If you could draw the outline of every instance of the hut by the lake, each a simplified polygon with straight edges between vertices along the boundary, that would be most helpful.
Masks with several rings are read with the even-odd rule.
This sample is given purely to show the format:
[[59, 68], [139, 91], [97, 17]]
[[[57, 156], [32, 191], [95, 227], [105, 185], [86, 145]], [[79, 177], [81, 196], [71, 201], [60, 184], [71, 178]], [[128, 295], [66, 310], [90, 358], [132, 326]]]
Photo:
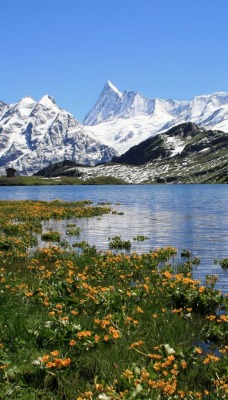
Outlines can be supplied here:
[[6, 176], [9, 177], [14, 177], [16, 174], [16, 169], [15, 169], [11, 167], [10, 167], [6, 169]]

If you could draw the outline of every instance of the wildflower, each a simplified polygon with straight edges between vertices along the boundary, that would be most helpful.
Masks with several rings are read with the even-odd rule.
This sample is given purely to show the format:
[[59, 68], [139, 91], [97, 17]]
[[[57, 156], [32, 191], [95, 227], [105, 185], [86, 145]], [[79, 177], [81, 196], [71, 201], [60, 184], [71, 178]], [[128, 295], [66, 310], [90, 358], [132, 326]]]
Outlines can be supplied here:
[[78, 313], [79, 312], [75, 310], [71, 310], [71, 314], [73, 315], [77, 315]]
[[124, 371], [122, 375], [127, 378], [130, 379], [134, 378], [133, 377], [133, 375], [132, 371], [131, 371], [127, 369], [127, 370]]
[[48, 355], [44, 355], [41, 359], [42, 362], [45, 362], [49, 360], [50, 356]]
[[100, 336], [96, 334], [94, 337], [95, 342], [98, 343], [100, 339]]
[[55, 315], [55, 311], [52, 311], [47, 314], [50, 316], [54, 316]]
[[129, 347], [129, 349], [131, 349], [135, 347], [140, 346], [144, 344], [144, 341], [139, 341], [132, 343]]
[[50, 361], [46, 363], [46, 368], [50, 369], [51, 368], [55, 367], [55, 362]]
[[202, 354], [203, 352], [203, 350], [199, 347], [195, 347], [194, 351], [199, 354]]
[[71, 363], [71, 359], [69, 358], [64, 359], [62, 360], [62, 364], [63, 366], [67, 366]]
[[31, 291], [27, 291], [25, 294], [26, 297], [30, 297], [33, 296], [33, 292]]
[[73, 340], [70, 340], [69, 344], [70, 346], [74, 346], [76, 343], [76, 341], [72, 339]]
[[62, 359], [56, 358], [54, 358], [54, 362], [56, 367], [59, 369], [62, 367]]
[[160, 359], [163, 357], [161, 355], [155, 354], [148, 354], [148, 357], [152, 359]]
[[80, 339], [83, 337], [91, 336], [92, 334], [92, 332], [90, 331], [82, 331], [77, 333], [77, 337]]
[[59, 355], [59, 351], [57, 350], [55, 350], [50, 353], [53, 357], [57, 357]]

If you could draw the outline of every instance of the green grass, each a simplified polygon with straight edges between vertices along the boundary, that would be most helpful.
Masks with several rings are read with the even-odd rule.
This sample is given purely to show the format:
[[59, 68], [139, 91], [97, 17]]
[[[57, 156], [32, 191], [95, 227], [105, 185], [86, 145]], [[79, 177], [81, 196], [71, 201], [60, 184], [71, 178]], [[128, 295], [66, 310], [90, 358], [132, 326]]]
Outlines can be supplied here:
[[[80, 252], [69, 246], [63, 248], [52, 243], [46, 248], [39, 248], [32, 254], [27, 252], [30, 241], [37, 229], [43, 229], [39, 222], [50, 218], [69, 219], [68, 227], [72, 227], [70, 223], [71, 216], [93, 216], [110, 211], [106, 206], [94, 207], [89, 202], [71, 203], [59, 202], [0, 202], [0, 220], [2, 244], [0, 254], [0, 399], [44, 399], [70, 400], [145, 399], [207, 399], [218, 400], [227, 399], [227, 373], [228, 351], [227, 343], [228, 299], [215, 289], [216, 278], [209, 276], [204, 287], [192, 278], [190, 266], [175, 274], [169, 260], [176, 251], [172, 248], [160, 249], [142, 255], [106, 252], [98, 252], [95, 247], [83, 242], [77, 244]], [[16, 214], [19, 228], [14, 227]], [[118, 236], [118, 243], [123, 241]]]
[[65, 176], [61, 176], [57, 178], [47, 178], [39, 176], [17, 176], [10, 178], [5, 177], [0, 175], [0, 186], [19, 186], [48, 185], [80, 185], [85, 184], [92, 185], [115, 184], [127, 184], [123, 179], [119, 179], [114, 177], [96, 177], [85, 179], [81, 179], [74, 177]]

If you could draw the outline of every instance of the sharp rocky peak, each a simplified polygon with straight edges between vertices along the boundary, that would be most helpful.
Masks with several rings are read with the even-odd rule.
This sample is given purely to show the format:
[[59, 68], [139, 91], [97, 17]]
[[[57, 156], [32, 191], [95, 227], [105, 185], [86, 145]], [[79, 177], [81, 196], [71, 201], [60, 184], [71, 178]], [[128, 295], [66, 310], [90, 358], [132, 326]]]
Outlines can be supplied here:
[[115, 92], [120, 98], [122, 95], [122, 94], [113, 83], [109, 80], [108, 80], [105, 85], [103, 91], [104, 92]]

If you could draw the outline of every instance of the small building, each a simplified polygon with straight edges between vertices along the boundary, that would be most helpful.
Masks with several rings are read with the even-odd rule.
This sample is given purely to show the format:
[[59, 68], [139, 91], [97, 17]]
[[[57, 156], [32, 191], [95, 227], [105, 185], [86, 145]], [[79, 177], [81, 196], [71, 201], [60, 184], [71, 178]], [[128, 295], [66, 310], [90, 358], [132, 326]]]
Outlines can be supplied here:
[[6, 169], [6, 176], [9, 177], [15, 177], [16, 173], [16, 170], [14, 168], [10, 167]]

